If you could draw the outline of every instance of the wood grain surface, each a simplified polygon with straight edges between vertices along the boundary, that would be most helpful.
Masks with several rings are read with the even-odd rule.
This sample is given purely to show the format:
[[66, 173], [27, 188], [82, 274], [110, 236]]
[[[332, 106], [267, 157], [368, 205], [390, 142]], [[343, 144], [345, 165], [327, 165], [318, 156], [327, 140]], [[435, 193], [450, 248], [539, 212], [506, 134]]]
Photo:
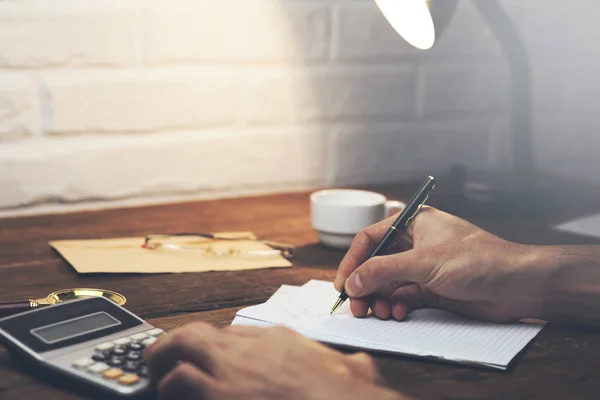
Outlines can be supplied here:
[[[309, 193], [285, 194], [154, 206], [4, 219], [0, 220], [0, 302], [16, 301], [42, 297], [55, 290], [71, 287], [101, 287], [124, 293], [128, 300], [126, 308], [158, 327], [169, 330], [193, 321], [204, 321], [220, 326], [228, 325], [239, 308], [266, 301], [281, 284], [301, 284], [312, 278], [332, 280], [343, 254], [320, 246], [310, 224]], [[508, 371], [496, 371], [395, 356], [375, 355], [388, 385], [418, 398], [427, 399], [552, 399], [599, 398], [600, 388], [600, 331], [550, 324], [514, 363]], [[69, 239], [90, 239], [139, 236], [158, 233], [251, 230], [260, 238], [292, 243], [298, 247], [293, 268], [269, 269], [252, 271], [141, 275], [134, 274], [78, 275], [47, 243], [52, 240]], [[459, 215], [507, 239], [528, 243], [600, 243], [596, 240], [555, 232], [548, 228], [553, 224], [570, 217], [600, 210], [600, 202], [592, 195], [580, 199], [576, 206], [566, 198], [557, 210], [525, 216], [513, 216], [472, 204], [443, 188], [432, 197], [430, 204]], [[91, 398], [92, 394], [70, 388], [69, 383], [46, 379], [0, 347], [0, 399], [10, 400], [69, 399]], [[406, 201], [417, 186], [417, 182], [400, 185], [371, 187], [393, 198]]]

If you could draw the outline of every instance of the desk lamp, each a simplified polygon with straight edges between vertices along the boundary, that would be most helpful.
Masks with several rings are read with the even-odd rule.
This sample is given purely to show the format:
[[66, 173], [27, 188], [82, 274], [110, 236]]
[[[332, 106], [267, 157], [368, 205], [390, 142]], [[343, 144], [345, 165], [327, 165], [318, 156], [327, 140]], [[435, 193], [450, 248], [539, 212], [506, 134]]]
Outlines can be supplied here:
[[[513, 163], [512, 169], [504, 172], [496, 171], [464, 171], [463, 167], [458, 168], [458, 186], [461, 190], [461, 194], [474, 203], [498, 206], [512, 214], [520, 209], [526, 212], [550, 205], [552, 181], [545, 176], [535, 171], [532, 147], [531, 118], [531, 88], [529, 63], [525, 47], [516, 30], [497, 0], [475, 0], [474, 4], [500, 43], [503, 53], [507, 59], [510, 72], [510, 128]], [[450, 21], [455, 10], [458, 0], [374, 0], [383, 15], [398, 34], [406, 41], [417, 49], [426, 50], [431, 49]]]

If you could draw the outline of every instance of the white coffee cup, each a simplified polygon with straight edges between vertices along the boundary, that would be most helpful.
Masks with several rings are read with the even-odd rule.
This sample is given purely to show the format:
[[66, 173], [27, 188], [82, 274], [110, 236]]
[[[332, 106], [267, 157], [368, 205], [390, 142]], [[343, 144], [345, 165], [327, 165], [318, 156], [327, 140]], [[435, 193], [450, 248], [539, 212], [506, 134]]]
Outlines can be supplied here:
[[318, 234], [319, 241], [326, 246], [338, 249], [348, 249], [355, 235], [365, 228], [378, 222], [390, 216], [393, 208], [404, 209], [405, 203], [398, 201], [388, 200], [384, 195], [375, 192], [351, 189], [328, 189], [312, 193], [310, 197], [311, 223]]

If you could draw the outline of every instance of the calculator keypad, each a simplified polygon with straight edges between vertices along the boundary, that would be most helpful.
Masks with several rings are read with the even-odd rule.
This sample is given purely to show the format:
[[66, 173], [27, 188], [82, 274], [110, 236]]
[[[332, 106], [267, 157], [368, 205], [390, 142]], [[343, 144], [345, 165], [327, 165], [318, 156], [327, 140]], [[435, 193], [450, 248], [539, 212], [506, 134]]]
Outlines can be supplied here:
[[116, 346], [110, 350], [110, 354], [114, 356], [122, 356], [126, 354], [127, 353], [127, 349], [124, 347], [120, 346]]
[[142, 364], [141, 362], [137, 361], [128, 361], [124, 363], [123, 369], [126, 371], [130, 372], [134, 372], [138, 370]]
[[113, 346], [114, 348], [114, 344], [109, 342], [110, 343], [105, 343], [101, 344], [96, 347], [96, 350], [101, 351], [103, 351], [111, 349]]
[[145, 347], [145, 345], [139, 342], [131, 342], [127, 347], [130, 351], [134, 351], [143, 350]]
[[132, 340], [139, 341], [144, 339], [148, 337], [145, 333], [140, 333], [133, 335], [130, 337]]
[[74, 366], [78, 368], [84, 368], [94, 364], [94, 360], [92, 359], [82, 359], [74, 362]]
[[107, 364], [100, 362], [90, 365], [87, 369], [88, 371], [94, 373], [100, 373], [110, 368], [109, 367]]
[[136, 374], [125, 374], [118, 379], [118, 382], [125, 385], [131, 385], [136, 383], [140, 381], [140, 377]]
[[126, 360], [131, 361], [137, 361], [142, 359], [142, 355], [141, 352], [129, 352], [125, 357]]
[[105, 378], [110, 379], [116, 379], [123, 375], [124, 374], [123, 370], [122, 370], [118, 368], [112, 368], [107, 370], [102, 374]]
[[100, 352], [96, 353], [90, 358], [94, 361], [101, 362], [102, 362], [106, 361], [108, 358], [106, 354], [104, 353], [98, 353]]
[[124, 357], [114, 356], [108, 359], [107, 362], [110, 366], [117, 367], [122, 366], [125, 362]]
[[165, 334], [163, 330], [155, 328], [148, 331], [121, 338], [108, 342], [97, 345], [88, 358], [76, 360], [72, 365], [76, 368], [94, 374], [100, 374], [105, 378], [117, 382], [122, 385], [133, 385], [139, 382], [143, 378], [148, 378], [148, 368], [143, 359], [143, 350], [157, 339], [160, 335]]
[[159, 336], [164, 332], [159, 328], [155, 328], [146, 332], [150, 336], [155, 337]]
[[151, 337], [146, 339], [141, 342], [144, 346], [148, 346], [154, 342], [157, 338], [155, 337]]

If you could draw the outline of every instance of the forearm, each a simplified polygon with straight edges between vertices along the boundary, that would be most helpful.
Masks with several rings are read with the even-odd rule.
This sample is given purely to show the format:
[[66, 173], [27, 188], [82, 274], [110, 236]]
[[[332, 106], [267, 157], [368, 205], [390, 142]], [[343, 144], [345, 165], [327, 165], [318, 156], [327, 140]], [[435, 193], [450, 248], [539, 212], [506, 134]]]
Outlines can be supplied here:
[[528, 267], [533, 269], [537, 272], [530, 276], [538, 276], [537, 282], [533, 279], [530, 284], [539, 286], [531, 291], [537, 298], [536, 313], [533, 317], [553, 322], [568, 323], [573, 324], [600, 325], [600, 246], [531, 246], [532, 251], [527, 261]]

